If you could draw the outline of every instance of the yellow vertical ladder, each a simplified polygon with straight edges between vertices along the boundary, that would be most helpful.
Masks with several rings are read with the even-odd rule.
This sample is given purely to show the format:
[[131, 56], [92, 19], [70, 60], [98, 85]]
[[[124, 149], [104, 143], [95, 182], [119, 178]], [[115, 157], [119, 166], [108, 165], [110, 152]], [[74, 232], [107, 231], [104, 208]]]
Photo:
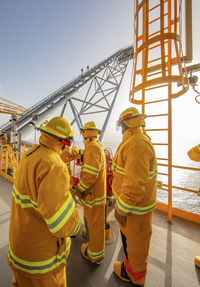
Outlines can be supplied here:
[[[132, 80], [132, 85], [130, 93], [130, 101], [134, 104], [141, 105], [141, 112], [148, 114], [146, 131], [150, 132], [157, 156], [159, 171], [158, 174], [167, 178], [166, 189], [162, 187], [162, 190], [168, 190], [168, 221], [172, 222], [172, 99], [180, 96], [188, 90], [188, 79], [183, 66], [181, 39], [181, 17], [182, 1], [178, 0], [159, 0], [155, 1], [145, 0], [141, 1], [137, 0], [135, 2], [134, 58]], [[165, 134], [163, 142], [161, 141], [163, 133]], [[165, 167], [165, 172], [159, 170]], [[158, 153], [162, 150], [161, 157]], [[158, 132], [159, 136], [154, 135]], [[176, 69], [173, 68], [176, 63]], [[176, 86], [179, 82], [179, 87]]]

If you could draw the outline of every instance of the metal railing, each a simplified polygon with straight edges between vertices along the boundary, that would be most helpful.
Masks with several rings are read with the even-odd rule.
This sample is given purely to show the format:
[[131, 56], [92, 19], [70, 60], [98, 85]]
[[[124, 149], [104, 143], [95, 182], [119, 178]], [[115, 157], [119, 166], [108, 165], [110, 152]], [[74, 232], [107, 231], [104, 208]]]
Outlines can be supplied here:
[[18, 167], [19, 161], [22, 155], [22, 153], [17, 152], [13, 151], [10, 145], [3, 145], [1, 146], [0, 157], [0, 170], [6, 174], [6, 175], [10, 175], [11, 177], [15, 178]]
[[6, 144], [7, 145], [2, 145], [0, 149], [0, 174], [11, 181], [12, 182], [13, 182], [16, 176], [16, 173], [18, 168], [19, 162], [23, 154], [30, 148], [35, 145], [27, 143], [22, 146], [22, 151], [20, 152], [13, 151], [11, 146]]

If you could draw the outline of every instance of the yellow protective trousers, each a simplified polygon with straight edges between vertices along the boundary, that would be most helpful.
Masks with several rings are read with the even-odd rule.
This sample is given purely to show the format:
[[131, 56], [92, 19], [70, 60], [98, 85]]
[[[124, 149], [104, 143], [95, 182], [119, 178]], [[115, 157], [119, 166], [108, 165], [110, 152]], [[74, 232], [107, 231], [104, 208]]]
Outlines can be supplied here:
[[147, 268], [149, 247], [150, 245], [150, 240], [152, 232], [152, 212], [143, 215], [129, 214], [127, 215], [127, 219], [125, 227], [120, 226], [121, 233], [123, 246], [125, 255], [124, 264], [125, 269], [128, 276], [133, 283], [139, 285], [144, 285], [145, 281]]
[[14, 271], [13, 274], [12, 287], [57, 287], [65, 287], [67, 286], [66, 279], [66, 267], [64, 266], [60, 269], [59, 267], [59, 270], [55, 269], [54, 272], [49, 275], [39, 278], [34, 278], [23, 276], [21, 272]]
[[92, 208], [85, 206], [84, 207], [84, 216], [86, 229], [88, 237], [88, 244], [87, 253], [88, 257], [91, 262], [95, 262], [100, 261], [103, 257], [104, 259], [105, 247], [105, 204], [100, 204], [102, 205], [97, 205]]

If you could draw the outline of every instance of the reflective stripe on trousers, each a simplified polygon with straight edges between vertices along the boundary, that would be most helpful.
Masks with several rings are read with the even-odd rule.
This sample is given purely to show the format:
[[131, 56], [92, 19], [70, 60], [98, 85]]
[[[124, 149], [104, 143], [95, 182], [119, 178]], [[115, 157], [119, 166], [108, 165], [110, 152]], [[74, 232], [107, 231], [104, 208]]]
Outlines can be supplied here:
[[60, 267], [59, 270], [56, 270], [48, 276], [43, 277], [39, 278], [34, 278], [27, 277], [22, 275], [21, 272], [14, 271], [13, 274], [12, 287], [39, 287], [37, 286], [44, 287], [65, 287], [67, 286], [66, 279], [66, 268], [64, 265], [61, 269]]

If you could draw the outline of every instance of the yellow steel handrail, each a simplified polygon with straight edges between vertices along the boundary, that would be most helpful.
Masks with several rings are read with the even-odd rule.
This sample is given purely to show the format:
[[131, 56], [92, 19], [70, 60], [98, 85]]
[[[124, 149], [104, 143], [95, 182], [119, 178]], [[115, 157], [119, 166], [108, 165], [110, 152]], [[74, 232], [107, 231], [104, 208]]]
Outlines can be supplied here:
[[35, 144], [28, 143], [24, 143], [22, 146], [22, 155], [24, 153], [29, 149], [35, 145]]
[[[10, 145], [2, 145], [0, 149], [0, 169], [1, 173], [0, 174], [8, 179], [13, 182], [14, 178], [15, 178], [18, 167], [19, 161], [24, 152], [28, 149], [26, 148], [29, 147], [29, 148], [33, 146], [33, 144], [24, 144], [22, 147], [22, 152], [19, 152], [13, 151]], [[12, 173], [12, 175], [9, 175], [9, 171], [13, 172]]]
[[22, 156], [22, 153], [17, 152], [13, 151], [10, 145], [2, 145], [1, 148], [0, 166], [0, 170], [4, 172], [6, 174], [8, 174], [8, 171], [11, 170], [12, 172], [12, 177], [15, 178], [17, 169], [18, 168], [18, 164], [21, 156]]

